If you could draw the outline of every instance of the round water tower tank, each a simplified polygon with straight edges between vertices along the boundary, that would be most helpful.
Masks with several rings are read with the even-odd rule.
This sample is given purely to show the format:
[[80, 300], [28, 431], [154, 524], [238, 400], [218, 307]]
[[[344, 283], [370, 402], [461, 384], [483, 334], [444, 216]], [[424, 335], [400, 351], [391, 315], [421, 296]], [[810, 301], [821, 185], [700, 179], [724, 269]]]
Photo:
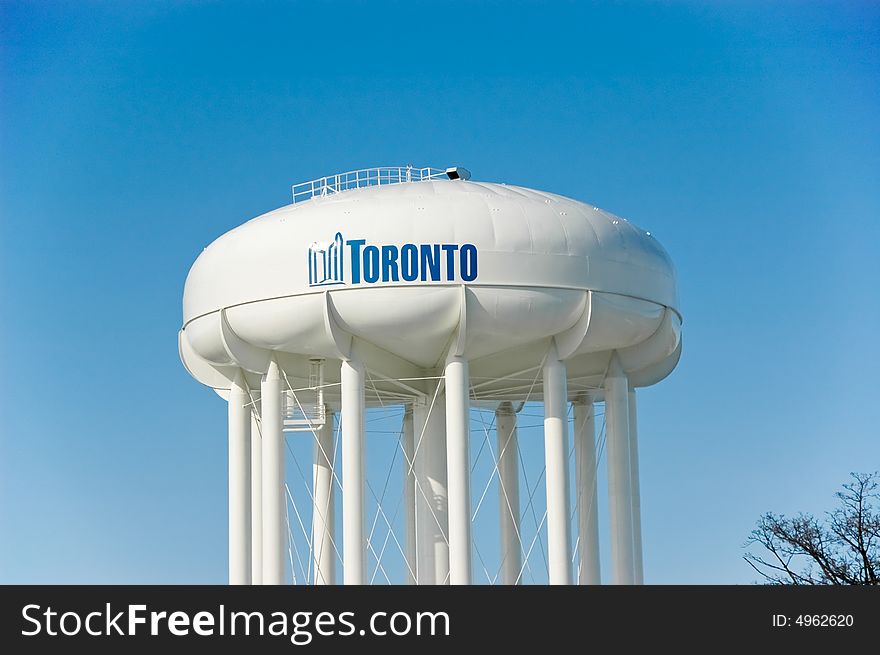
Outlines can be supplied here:
[[[187, 368], [200, 381], [222, 392], [239, 368], [257, 376], [265, 371], [273, 353], [290, 376], [307, 380], [310, 360], [348, 358], [353, 350], [378, 379], [418, 378], [418, 372], [436, 370], [452, 352], [469, 360], [475, 400], [510, 400], [522, 394], [515, 382], [521, 372], [539, 368], [551, 345], [567, 364], [570, 391], [599, 386], [614, 351], [634, 387], [653, 384], [667, 375], [678, 361], [681, 329], [674, 270], [668, 254], [650, 233], [602, 209], [562, 196], [511, 185], [472, 181], [434, 169], [375, 169], [321, 179], [295, 191], [295, 202], [249, 221], [216, 239], [196, 260], [186, 281], [180, 351]], [[328, 382], [338, 377], [338, 367], [327, 365]]]

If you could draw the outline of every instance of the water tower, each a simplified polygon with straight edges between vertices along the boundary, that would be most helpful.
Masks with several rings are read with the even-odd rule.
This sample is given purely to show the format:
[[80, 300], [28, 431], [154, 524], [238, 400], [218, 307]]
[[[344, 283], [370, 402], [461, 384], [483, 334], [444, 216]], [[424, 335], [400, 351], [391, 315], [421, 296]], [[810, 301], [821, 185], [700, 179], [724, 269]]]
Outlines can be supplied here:
[[228, 401], [229, 495], [229, 583], [283, 584], [292, 568], [285, 462], [285, 439], [306, 438], [314, 445], [309, 495], [312, 512], [295, 515], [308, 537], [308, 583], [366, 583], [368, 538], [364, 511], [368, 418], [373, 408], [400, 407], [401, 425], [403, 531], [399, 543], [404, 562], [402, 582], [421, 584], [471, 584], [473, 567], [470, 412], [494, 411], [493, 475], [498, 479], [498, 526], [494, 537], [501, 554], [497, 582], [518, 585], [524, 573], [517, 414], [526, 402], [543, 404], [543, 455], [546, 511], [539, 527], [546, 544], [547, 579], [551, 584], [600, 583], [596, 477], [595, 407], [604, 402], [612, 583], [642, 583], [642, 554], [635, 391], [664, 379], [678, 363], [681, 345], [675, 274], [669, 257], [651, 234], [606, 211], [565, 197], [517, 186], [473, 181], [467, 170], [404, 167], [368, 169], [330, 176], [293, 186], [293, 203], [248, 221], [218, 238], [199, 255], [186, 280], [178, 351], [188, 372]]

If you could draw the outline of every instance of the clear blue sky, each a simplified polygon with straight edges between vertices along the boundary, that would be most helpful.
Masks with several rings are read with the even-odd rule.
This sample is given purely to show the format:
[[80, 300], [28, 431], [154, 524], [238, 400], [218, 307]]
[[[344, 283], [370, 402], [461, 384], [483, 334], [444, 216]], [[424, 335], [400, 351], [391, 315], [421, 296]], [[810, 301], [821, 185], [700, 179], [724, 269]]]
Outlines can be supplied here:
[[873, 3], [506, 3], [487, 3], [134, 3], [0, 3], [0, 582], [223, 582], [226, 578], [225, 404], [187, 375], [176, 355], [182, 287], [188, 268], [206, 243], [244, 220], [289, 202], [289, 184], [346, 169], [388, 164], [465, 165], [481, 180], [508, 182], [573, 196], [627, 217], [656, 235], [677, 263], [684, 318], [684, 356], [670, 379], [639, 394], [646, 581], [658, 583], [750, 583], [756, 577], [741, 559], [741, 546], [761, 512], [825, 511], [850, 471], [879, 469], [880, 179], [880, 9]]

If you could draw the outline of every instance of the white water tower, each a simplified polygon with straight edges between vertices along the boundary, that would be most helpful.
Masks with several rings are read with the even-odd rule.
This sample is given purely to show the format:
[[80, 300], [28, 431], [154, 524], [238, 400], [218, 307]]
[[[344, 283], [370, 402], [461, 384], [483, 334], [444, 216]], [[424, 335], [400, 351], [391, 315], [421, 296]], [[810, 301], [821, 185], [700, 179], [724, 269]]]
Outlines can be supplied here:
[[[599, 584], [599, 538], [595, 498], [597, 461], [594, 407], [604, 401], [606, 423], [612, 583], [642, 583], [642, 557], [635, 400], [636, 390], [664, 379], [678, 363], [681, 345], [675, 274], [669, 257], [651, 234], [610, 213], [569, 198], [517, 186], [473, 181], [466, 169], [373, 168], [330, 176], [293, 187], [293, 203], [258, 217], [217, 238], [196, 260], [186, 280], [179, 356], [190, 374], [229, 401], [229, 575], [231, 584], [286, 584], [293, 567], [284, 439], [299, 437], [314, 443], [308, 512], [296, 513], [308, 540], [307, 581], [318, 584], [367, 583], [367, 553], [379, 550], [370, 541], [364, 513], [368, 420], [372, 408], [399, 407], [401, 422], [403, 533], [397, 541], [404, 561], [402, 583], [471, 584], [473, 580], [471, 411], [494, 411], [493, 476], [497, 477], [500, 562], [496, 580], [505, 584], [523, 583], [524, 562], [517, 419], [524, 402], [542, 402], [546, 512], [539, 526], [546, 541], [547, 580], [554, 584]], [[336, 528], [337, 495], [341, 496], [341, 535]]]

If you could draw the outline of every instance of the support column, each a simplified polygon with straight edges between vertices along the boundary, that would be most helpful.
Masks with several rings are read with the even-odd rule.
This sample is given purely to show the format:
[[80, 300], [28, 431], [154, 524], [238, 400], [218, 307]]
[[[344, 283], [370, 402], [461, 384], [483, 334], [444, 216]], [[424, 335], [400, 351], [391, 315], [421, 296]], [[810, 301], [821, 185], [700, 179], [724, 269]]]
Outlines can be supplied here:
[[522, 563], [520, 525], [520, 520], [517, 417], [511, 402], [501, 402], [496, 410], [496, 426], [499, 484], [499, 509], [502, 565], [501, 566], [501, 580], [503, 585], [515, 585], [519, 582]]
[[601, 583], [600, 572], [597, 491], [597, 469], [595, 435], [595, 408], [592, 395], [581, 395], [573, 402], [577, 500], [580, 561], [578, 585], [597, 585]]
[[635, 580], [635, 572], [633, 546], [632, 496], [631, 487], [631, 465], [629, 447], [628, 381], [615, 352], [611, 359], [605, 381], [606, 440], [608, 456], [608, 478], [611, 532], [612, 566], [612, 583], [619, 585], [632, 585]]
[[415, 447], [413, 409], [412, 405], [406, 404], [405, 409], [402, 438], [403, 466], [403, 501], [405, 505], [406, 556], [406, 576], [407, 584], [412, 585], [416, 584], [416, 568], [417, 564], [416, 549], [417, 545], [416, 534], [416, 496], [414, 458]]
[[250, 411], [251, 433], [251, 582], [254, 586], [262, 584], [262, 488], [262, 446], [261, 427], [259, 419], [259, 410], [258, 406], [252, 406]]
[[630, 388], [628, 398], [630, 473], [631, 477], [634, 563], [634, 583], [638, 585], [644, 584], [643, 567], [643, 551], [641, 522], [639, 465], [637, 425], [636, 393], [634, 388]]
[[250, 419], [249, 398], [243, 373], [238, 371], [231, 386], [228, 402], [228, 477], [229, 585], [246, 585], [251, 583], [250, 484]]
[[469, 442], [469, 378], [468, 363], [463, 357], [453, 356], [447, 360], [445, 371], [446, 393], [447, 465], [449, 504], [449, 545], [450, 583], [454, 585], [467, 585], [471, 583], [471, 532], [469, 476], [470, 471]]
[[415, 403], [414, 410], [415, 473], [417, 561], [416, 572], [418, 585], [441, 585], [449, 583], [448, 501], [447, 482], [445, 394], [439, 393], [430, 397], [423, 403]]
[[273, 356], [270, 362], [268, 370], [263, 379], [261, 388], [262, 430], [262, 480], [263, 584], [278, 585], [285, 583], [285, 560], [284, 556], [286, 541], [285, 513], [284, 442], [282, 416], [282, 382], [279, 368]]
[[570, 512], [568, 481], [568, 432], [567, 407], [567, 381], [565, 364], [557, 359], [556, 347], [552, 345], [543, 369], [545, 459], [546, 469], [547, 523], [549, 578], [550, 585], [571, 585]]
[[333, 424], [334, 415], [330, 407], [325, 407], [325, 424], [320, 427], [315, 436], [313, 459], [313, 502], [312, 525], [313, 581], [315, 585], [334, 585], [336, 556], [334, 545], [334, 482], [333, 478], [334, 430]]
[[344, 585], [360, 585], [365, 583], [364, 479], [364, 453], [365, 371], [363, 365], [355, 360], [343, 360], [341, 368], [342, 423], [341, 428], [342, 453], [343, 523], [343, 551]]

